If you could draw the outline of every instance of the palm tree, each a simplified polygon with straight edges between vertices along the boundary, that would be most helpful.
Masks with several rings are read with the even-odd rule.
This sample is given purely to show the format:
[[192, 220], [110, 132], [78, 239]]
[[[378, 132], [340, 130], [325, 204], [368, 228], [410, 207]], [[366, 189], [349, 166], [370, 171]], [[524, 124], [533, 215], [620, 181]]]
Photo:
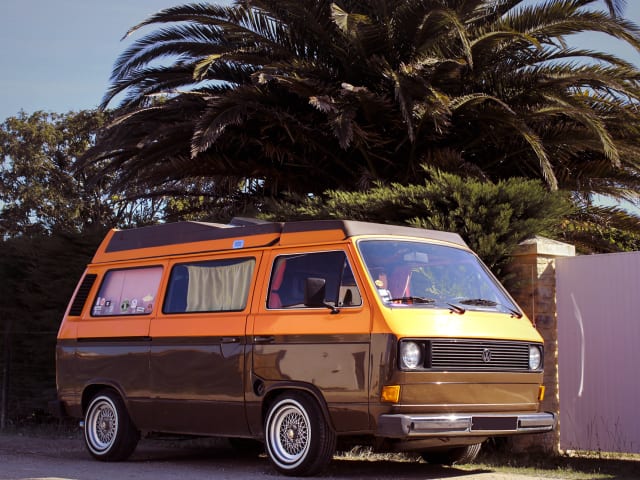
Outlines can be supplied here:
[[594, 192], [632, 199], [639, 188], [638, 109], [640, 73], [634, 66], [610, 53], [568, 47], [565, 38], [579, 32], [600, 32], [616, 37], [640, 50], [640, 27], [620, 17], [623, 0], [552, 0], [534, 3], [521, 0], [336, 0], [238, 0], [230, 7], [207, 4], [184, 5], [163, 10], [129, 30], [128, 35], [144, 27], [157, 27], [134, 42], [116, 62], [103, 108], [121, 97], [116, 120], [87, 157], [87, 161], [108, 160], [108, 168], [121, 173], [123, 182], [151, 183], [160, 192], [207, 179], [209, 190], [220, 196], [245, 187], [247, 178], [263, 193], [274, 195], [287, 191], [316, 194], [330, 188], [362, 188], [376, 180], [409, 182], [422, 175], [422, 164], [490, 180], [518, 176], [542, 178], [550, 188], [566, 188], [587, 201]]

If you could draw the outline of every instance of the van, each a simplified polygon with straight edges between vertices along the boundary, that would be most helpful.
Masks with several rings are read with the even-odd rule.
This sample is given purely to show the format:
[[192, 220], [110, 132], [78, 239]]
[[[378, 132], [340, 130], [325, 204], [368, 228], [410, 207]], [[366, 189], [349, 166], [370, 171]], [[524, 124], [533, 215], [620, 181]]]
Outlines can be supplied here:
[[427, 462], [445, 464], [472, 460], [488, 437], [549, 432], [555, 427], [555, 414], [538, 411], [543, 394], [543, 340], [517, 304], [457, 234], [416, 228], [337, 220], [278, 223], [236, 218], [229, 225], [183, 222], [108, 232], [80, 280], [60, 326], [56, 347], [58, 406], [65, 414], [81, 419], [87, 450], [97, 460], [118, 461], [132, 455], [141, 434], [162, 433], [225, 437], [238, 446], [261, 442], [275, 470], [287, 475], [314, 475], [329, 463], [336, 449], [351, 445], [371, 445], [378, 451], [419, 452]]

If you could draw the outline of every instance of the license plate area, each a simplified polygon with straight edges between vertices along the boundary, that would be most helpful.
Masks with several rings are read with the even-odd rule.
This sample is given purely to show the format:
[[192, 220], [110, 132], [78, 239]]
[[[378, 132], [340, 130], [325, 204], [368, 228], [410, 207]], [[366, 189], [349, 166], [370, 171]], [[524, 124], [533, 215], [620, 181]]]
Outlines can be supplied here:
[[473, 431], [513, 431], [517, 430], [517, 424], [518, 420], [517, 417], [512, 417], [507, 416], [503, 417], [473, 417], [471, 429]]

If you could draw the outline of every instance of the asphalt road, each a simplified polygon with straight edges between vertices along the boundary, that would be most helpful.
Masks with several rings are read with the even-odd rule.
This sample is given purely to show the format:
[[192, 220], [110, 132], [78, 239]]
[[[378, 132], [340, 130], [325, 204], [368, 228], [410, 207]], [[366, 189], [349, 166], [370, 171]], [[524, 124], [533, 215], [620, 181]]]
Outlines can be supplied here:
[[[265, 457], [252, 457], [236, 453], [225, 441], [197, 440], [178, 441], [174, 440], [143, 439], [131, 459], [120, 463], [104, 463], [93, 460], [85, 450], [80, 437], [73, 435], [66, 437], [47, 437], [0, 433], [0, 480], [24, 480], [28, 479], [51, 480], [83, 480], [128, 479], [179, 480], [264, 479], [285, 478], [274, 471]], [[327, 470], [317, 478], [346, 479], [425, 479], [504, 480], [508, 479], [531, 480], [538, 477], [505, 474], [492, 471], [441, 467], [415, 462], [382, 461], [334, 459]]]

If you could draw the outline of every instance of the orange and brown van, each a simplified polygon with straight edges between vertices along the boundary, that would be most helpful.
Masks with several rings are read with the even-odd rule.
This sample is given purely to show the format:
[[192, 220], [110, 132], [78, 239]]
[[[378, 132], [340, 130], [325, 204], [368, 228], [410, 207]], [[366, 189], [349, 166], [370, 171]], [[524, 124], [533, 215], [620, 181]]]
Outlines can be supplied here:
[[237, 445], [249, 443], [246, 439], [262, 442], [274, 467], [286, 475], [312, 475], [328, 464], [338, 444], [371, 445], [379, 451], [419, 451], [428, 462], [449, 463], [473, 459], [487, 437], [551, 431], [555, 424], [554, 414], [538, 411], [542, 393], [543, 341], [511, 297], [457, 234], [406, 227], [338, 220], [274, 223], [237, 219], [229, 225], [183, 222], [109, 232], [80, 280], [59, 329], [57, 345], [57, 382], [59, 405], [66, 414], [82, 419], [86, 448], [97, 460], [125, 460], [134, 450], [141, 434], [156, 432], [227, 437]]

